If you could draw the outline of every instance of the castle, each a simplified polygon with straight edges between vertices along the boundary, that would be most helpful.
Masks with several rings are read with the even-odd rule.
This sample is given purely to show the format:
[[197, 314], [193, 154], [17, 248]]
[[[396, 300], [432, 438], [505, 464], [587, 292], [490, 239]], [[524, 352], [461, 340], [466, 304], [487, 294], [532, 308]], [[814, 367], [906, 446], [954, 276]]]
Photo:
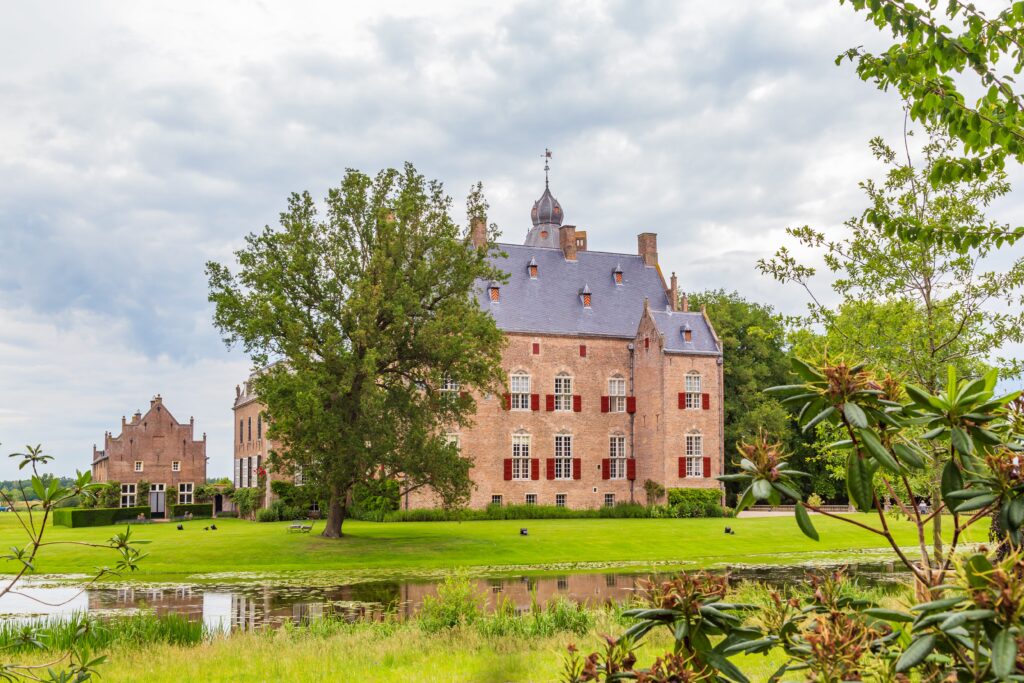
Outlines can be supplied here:
[[[523, 244], [500, 243], [493, 263], [508, 274], [508, 282], [478, 282], [478, 304], [490, 313], [509, 340], [501, 363], [509, 379], [505, 393], [476, 396], [477, 410], [472, 427], [448, 435], [473, 461], [471, 507], [518, 503], [588, 508], [625, 502], [644, 502], [644, 481], [651, 480], [667, 488], [721, 488], [716, 478], [724, 470], [722, 346], [705, 311], [689, 311], [686, 296], [679, 297], [675, 273], [667, 285], [658, 260], [656, 233], [639, 234], [637, 254], [588, 251], [586, 233], [563, 223], [563, 209], [546, 184], [545, 190], [531, 210], [532, 225]], [[255, 487], [273, 444], [265, 439], [261, 404], [247, 382], [235, 389], [234, 486]], [[401, 502], [406, 508], [432, 505], [431, 494], [415, 492]], [[486, 243], [486, 226], [479, 222], [472, 224], [470, 239], [478, 248]], [[458, 385], [451, 384], [443, 389], [458, 392]]]

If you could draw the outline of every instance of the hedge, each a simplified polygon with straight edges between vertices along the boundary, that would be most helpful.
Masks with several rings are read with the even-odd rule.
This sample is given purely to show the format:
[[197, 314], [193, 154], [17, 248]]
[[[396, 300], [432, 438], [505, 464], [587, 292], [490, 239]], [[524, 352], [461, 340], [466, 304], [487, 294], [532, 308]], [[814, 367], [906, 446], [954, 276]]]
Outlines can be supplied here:
[[189, 512], [195, 517], [206, 517], [208, 518], [213, 516], [213, 503], [195, 503], [193, 504], [179, 504], [167, 506], [167, 516], [171, 519], [182, 517]]
[[53, 510], [53, 524], [72, 528], [83, 527], [112, 525], [124, 520], [134, 520], [142, 513], [146, 518], [150, 517], [150, 506], [133, 506], [135, 507], [111, 508], [62, 508]]
[[638, 504], [622, 502], [615, 505], [597, 508], [577, 509], [547, 505], [536, 505], [518, 504], [501, 506], [497, 505], [490, 505], [482, 509], [447, 510], [434, 508], [423, 508], [395, 511], [362, 517], [368, 521], [400, 522], [453, 521], [498, 520], [553, 519], [604, 518], [645, 518], [653, 516], [650, 509]]
[[673, 488], [668, 490], [668, 506], [675, 512], [674, 516], [687, 518], [696, 517], [722, 517], [725, 513], [721, 505], [722, 493], [720, 489], [688, 488]]

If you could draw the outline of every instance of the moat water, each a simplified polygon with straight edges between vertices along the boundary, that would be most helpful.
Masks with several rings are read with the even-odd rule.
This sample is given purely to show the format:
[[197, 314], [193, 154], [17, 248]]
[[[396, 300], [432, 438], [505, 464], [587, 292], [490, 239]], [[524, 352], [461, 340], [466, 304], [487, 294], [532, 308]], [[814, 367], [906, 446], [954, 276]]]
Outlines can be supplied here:
[[[273, 579], [218, 583], [121, 585], [114, 587], [92, 587], [84, 590], [66, 577], [53, 576], [21, 582], [16, 590], [0, 598], [0, 619], [25, 620], [85, 613], [101, 616], [147, 612], [159, 615], [178, 613], [204, 622], [210, 631], [244, 630], [278, 626], [286, 621], [302, 623], [329, 615], [350, 619], [382, 619], [391, 614], [404, 619], [414, 615], [427, 595], [436, 595], [440, 581], [410, 580], [367, 581], [332, 586], [321, 574], [314, 585], [296, 585], [294, 580], [276, 583]], [[529, 575], [471, 579], [490, 610], [505, 602], [521, 613], [558, 598], [592, 606], [629, 601], [642, 587], [643, 580], [669, 577], [672, 573], [645, 573], [573, 573], [562, 575]], [[806, 581], [809, 566], [763, 566], [730, 568], [733, 581], [751, 580], [780, 585]], [[872, 584], [905, 582], [906, 576], [890, 563], [843, 565], [858, 581]]]

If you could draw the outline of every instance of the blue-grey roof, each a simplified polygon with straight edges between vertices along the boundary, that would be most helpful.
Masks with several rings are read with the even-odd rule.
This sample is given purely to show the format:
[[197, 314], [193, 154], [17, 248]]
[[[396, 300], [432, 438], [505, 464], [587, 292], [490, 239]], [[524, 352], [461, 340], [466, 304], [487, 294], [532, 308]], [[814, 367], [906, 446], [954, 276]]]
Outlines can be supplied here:
[[[632, 338], [636, 335], [646, 297], [652, 310], [663, 309], [669, 304], [662, 278], [657, 268], [645, 266], [640, 256], [590, 251], [577, 251], [577, 261], [566, 261], [561, 249], [500, 243], [497, 248], [508, 256], [494, 258], [494, 265], [509, 273], [509, 280], [500, 286], [500, 301], [492, 304], [484, 286], [479, 287], [478, 297], [481, 307], [491, 312], [501, 330], [512, 332], [604, 336]], [[583, 307], [582, 292], [586, 286], [591, 290], [591, 309]], [[538, 279], [531, 279], [527, 269], [532, 257], [538, 266]], [[623, 285], [615, 284], [614, 272], [619, 267], [623, 274]]]
[[[715, 337], [702, 312], [662, 311], [651, 310], [651, 314], [659, 330], [665, 338], [665, 351], [671, 353], [684, 353], [719, 354], [720, 350], [716, 341]], [[686, 343], [684, 332], [688, 327], [691, 332], [691, 341]]]

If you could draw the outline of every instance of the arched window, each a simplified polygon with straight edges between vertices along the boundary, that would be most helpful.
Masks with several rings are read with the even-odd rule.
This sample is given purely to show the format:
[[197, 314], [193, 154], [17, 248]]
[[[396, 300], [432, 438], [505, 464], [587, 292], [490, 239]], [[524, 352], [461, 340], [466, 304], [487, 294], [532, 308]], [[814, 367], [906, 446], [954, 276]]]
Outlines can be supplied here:
[[686, 477], [703, 477], [703, 438], [700, 432], [695, 431], [685, 435]]
[[510, 376], [511, 409], [516, 410], [530, 410], [530, 375], [522, 372]]
[[561, 373], [554, 378], [554, 409], [558, 411], [572, 412], [573, 408], [573, 402], [572, 377], [566, 373]]
[[701, 385], [702, 383], [700, 374], [696, 371], [692, 371], [685, 376], [685, 408], [700, 410], [702, 405], [701, 393], [702, 389]]

